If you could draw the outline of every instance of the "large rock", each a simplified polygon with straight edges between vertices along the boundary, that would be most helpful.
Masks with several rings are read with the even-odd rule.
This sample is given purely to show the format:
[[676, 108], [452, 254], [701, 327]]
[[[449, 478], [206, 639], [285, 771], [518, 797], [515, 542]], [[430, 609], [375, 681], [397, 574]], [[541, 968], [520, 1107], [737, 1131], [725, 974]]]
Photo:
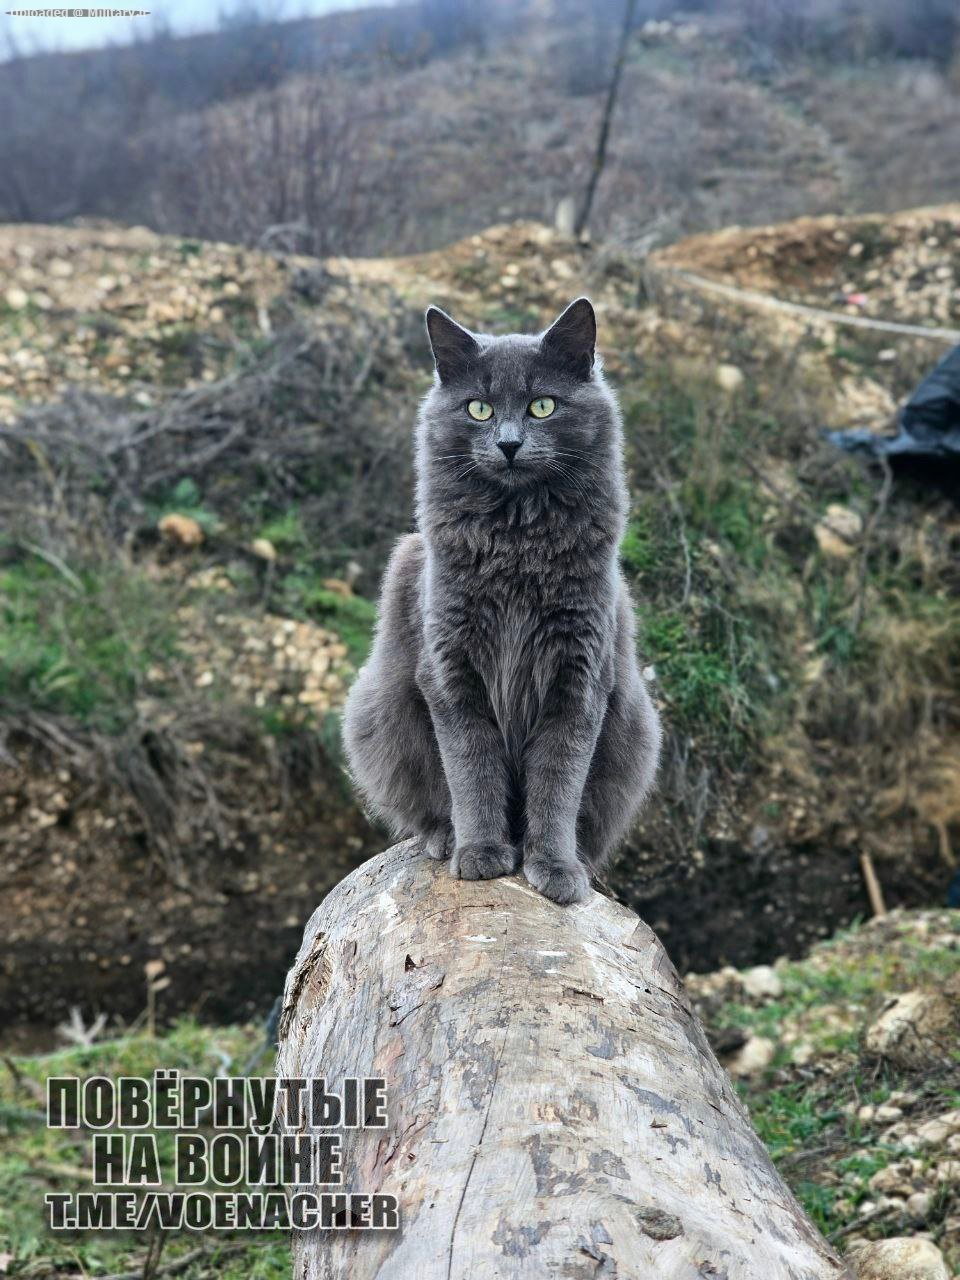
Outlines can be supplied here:
[[951, 1280], [940, 1250], [931, 1242], [925, 1239], [903, 1237], [867, 1243], [854, 1257], [858, 1280]]
[[898, 996], [867, 1029], [864, 1043], [867, 1053], [884, 1058], [903, 1068], [925, 1068], [948, 1058], [956, 1043], [957, 1010], [953, 1001], [943, 994], [914, 991]]

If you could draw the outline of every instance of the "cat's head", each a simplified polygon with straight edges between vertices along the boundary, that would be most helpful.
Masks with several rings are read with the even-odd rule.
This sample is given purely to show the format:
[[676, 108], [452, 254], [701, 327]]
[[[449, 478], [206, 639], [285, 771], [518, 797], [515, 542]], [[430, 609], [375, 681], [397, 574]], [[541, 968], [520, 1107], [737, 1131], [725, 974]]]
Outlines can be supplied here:
[[539, 335], [488, 336], [466, 330], [436, 306], [428, 308], [426, 322], [436, 366], [435, 384], [425, 400], [421, 417], [421, 466], [426, 463], [433, 479], [443, 479], [446, 493], [484, 491], [492, 498], [498, 491], [508, 494], [536, 486], [570, 494], [581, 493], [601, 467], [620, 428], [615, 405], [601, 375], [595, 353], [596, 321], [593, 307], [586, 297], [572, 302], [549, 328]]

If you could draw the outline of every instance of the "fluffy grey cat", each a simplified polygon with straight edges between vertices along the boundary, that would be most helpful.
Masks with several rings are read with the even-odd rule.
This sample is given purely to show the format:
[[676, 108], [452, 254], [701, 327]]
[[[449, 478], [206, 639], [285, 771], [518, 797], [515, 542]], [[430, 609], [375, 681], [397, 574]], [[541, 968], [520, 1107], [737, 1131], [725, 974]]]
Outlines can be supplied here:
[[627, 829], [653, 781], [660, 747], [660, 723], [637, 667], [632, 604], [617, 561], [628, 506], [619, 411], [595, 359], [596, 321], [590, 301], [580, 297], [540, 336], [471, 334], [434, 306], [425, 315], [436, 366], [434, 385], [422, 403], [417, 432], [418, 531], [399, 540], [386, 572], [372, 654], [353, 685], [344, 714], [345, 743], [353, 777], [370, 807], [400, 835], [418, 835], [433, 858], [450, 858], [452, 874], [463, 879], [492, 878], [522, 869], [528, 881], [556, 903], [579, 902], [589, 893], [589, 871], [600, 867]]

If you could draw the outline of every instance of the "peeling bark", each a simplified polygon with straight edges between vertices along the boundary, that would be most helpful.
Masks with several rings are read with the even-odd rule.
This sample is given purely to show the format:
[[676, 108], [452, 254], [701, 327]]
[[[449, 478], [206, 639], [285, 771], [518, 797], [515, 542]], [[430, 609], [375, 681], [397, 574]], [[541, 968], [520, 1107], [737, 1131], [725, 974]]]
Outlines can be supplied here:
[[330, 1230], [299, 1233], [294, 1240], [295, 1280], [544, 1280], [838, 1280], [851, 1276], [781, 1181], [691, 1009], [682, 984], [654, 933], [631, 912], [596, 893], [583, 905], [559, 908], [516, 878], [461, 883], [407, 841], [366, 862], [332, 891], [313, 915], [286, 985], [278, 1073], [288, 1077], [323, 1077], [337, 1090], [345, 1077], [383, 1077], [387, 1080], [389, 1127], [344, 1132], [344, 1191], [389, 1192], [400, 1197], [399, 1231]]

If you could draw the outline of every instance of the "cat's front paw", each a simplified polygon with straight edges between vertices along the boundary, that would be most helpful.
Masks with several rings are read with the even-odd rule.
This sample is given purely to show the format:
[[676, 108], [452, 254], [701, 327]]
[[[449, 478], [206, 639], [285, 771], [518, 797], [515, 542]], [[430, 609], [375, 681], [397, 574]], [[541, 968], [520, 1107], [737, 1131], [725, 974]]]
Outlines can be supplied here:
[[454, 851], [451, 861], [451, 874], [464, 880], [489, 879], [512, 874], [517, 870], [519, 859], [517, 851], [512, 845], [493, 842], [487, 843], [469, 843], [458, 846]]
[[422, 834], [420, 838], [427, 856], [435, 860], [447, 860], [453, 851], [454, 839], [452, 824], [448, 821], [438, 824]]
[[583, 864], [578, 861], [571, 863], [553, 860], [548, 857], [535, 855], [524, 860], [523, 870], [526, 878], [531, 885], [547, 898], [561, 905], [585, 901], [590, 893], [589, 875]]

